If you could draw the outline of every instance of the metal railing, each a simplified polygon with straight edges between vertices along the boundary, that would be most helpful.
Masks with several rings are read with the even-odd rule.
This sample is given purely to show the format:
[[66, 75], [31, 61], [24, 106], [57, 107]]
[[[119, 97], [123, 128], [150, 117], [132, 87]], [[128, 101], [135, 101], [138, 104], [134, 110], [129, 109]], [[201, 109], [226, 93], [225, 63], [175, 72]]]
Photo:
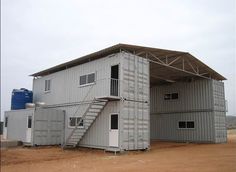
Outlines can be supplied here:
[[120, 84], [119, 79], [117, 79], [111, 78], [110, 81], [110, 95], [113, 96], [120, 96]]

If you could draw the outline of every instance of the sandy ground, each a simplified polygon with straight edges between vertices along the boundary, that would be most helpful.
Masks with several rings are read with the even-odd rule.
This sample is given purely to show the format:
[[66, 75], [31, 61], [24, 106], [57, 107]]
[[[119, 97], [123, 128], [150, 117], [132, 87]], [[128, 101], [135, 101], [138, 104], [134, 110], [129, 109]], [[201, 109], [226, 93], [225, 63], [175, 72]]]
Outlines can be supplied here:
[[145, 172], [151, 171], [149, 172], [159, 171], [163, 172], [168, 171], [179, 171], [184, 172], [194, 171], [231, 172], [229, 171], [236, 172], [236, 129], [234, 133], [232, 130], [228, 136], [228, 144], [186, 144], [180, 143], [158, 142], [153, 142], [150, 151], [140, 151], [130, 152], [120, 155], [115, 155], [111, 153], [105, 153], [100, 150], [85, 149], [67, 150], [63, 150], [58, 147], [19, 148], [14, 148], [1, 151], [1, 172], [37, 172], [41, 171], [46, 172], [60, 172], [64, 171], [68, 172], [77, 171], [83, 171], [104, 172], [108, 171], [117, 172], [127, 171], [134, 172], [140, 171]]

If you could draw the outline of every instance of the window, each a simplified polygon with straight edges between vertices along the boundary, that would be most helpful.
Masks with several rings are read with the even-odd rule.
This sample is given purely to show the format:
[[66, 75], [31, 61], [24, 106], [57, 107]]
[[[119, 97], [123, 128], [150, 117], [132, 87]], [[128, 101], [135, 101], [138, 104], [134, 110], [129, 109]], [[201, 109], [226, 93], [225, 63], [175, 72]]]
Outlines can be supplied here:
[[172, 93], [171, 95], [172, 99], [178, 99], [178, 93]]
[[[81, 118], [82, 117], [70, 117], [69, 120], [69, 126], [72, 127], [76, 127], [76, 126], [79, 122]], [[83, 127], [83, 119], [79, 125], [79, 127]]]
[[88, 83], [94, 83], [95, 81], [95, 73], [91, 73], [93, 74], [89, 74], [88, 77]]
[[186, 122], [184, 121], [180, 121], [179, 124], [179, 128], [186, 128]]
[[32, 126], [32, 116], [28, 116], [28, 123], [27, 124], [28, 128], [31, 128]]
[[187, 124], [187, 128], [194, 128], [194, 121], [188, 121]]
[[183, 128], [188, 129], [193, 129], [194, 127], [194, 121], [179, 121], [178, 125], [180, 129], [185, 129]]
[[171, 94], [165, 94], [164, 96], [164, 100], [170, 100], [171, 98]]
[[86, 83], [86, 81], [87, 75], [82, 75], [84, 76], [80, 76], [80, 85], [85, 85]]
[[112, 114], [111, 117], [111, 129], [118, 129], [118, 114]]
[[178, 99], [179, 95], [178, 97], [178, 93], [172, 93], [170, 94], [165, 94], [164, 96], [164, 100], [167, 100]]
[[51, 90], [51, 80], [45, 80], [45, 92], [47, 92]]
[[5, 127], [9, 126], [8, 125], [8, 117], [5, 117]]
[[89, 74], [80, 76], [80, 85], [84, 85], [91, 84], [95, 82], [95, 73], [93, 73]]

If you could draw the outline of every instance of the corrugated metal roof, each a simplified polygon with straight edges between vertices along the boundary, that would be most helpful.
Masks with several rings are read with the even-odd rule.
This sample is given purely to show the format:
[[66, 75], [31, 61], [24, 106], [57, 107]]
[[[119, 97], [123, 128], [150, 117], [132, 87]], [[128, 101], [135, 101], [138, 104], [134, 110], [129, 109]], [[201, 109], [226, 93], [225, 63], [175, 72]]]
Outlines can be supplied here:
[[205, 71], [210, 73], [211, 78], [218, 80], [226, 80], [226, 78], [218, 73], [202, 62], [189, 53], [187, 52], [169, 50], [150, 47], [141, 46], [126, 44], [118, 44], [101, 50], [81, 57], [71, 61], [57, 65], [51, 68], [32, 74], [31, 76], [37, 77], [39, 76], [43, 76], [63, 70], [94, 60], [105, 57], [106, 56], [110, 54], [117, 53], [123, 50], [128, 51], [128, 52], [137, 54], [139, 52], [145, 52], [147, 51], [155, 54], [159, 57], [172, 56], [185, 56], [187, 57], [189, 61], [191, 61], [195, 63]]

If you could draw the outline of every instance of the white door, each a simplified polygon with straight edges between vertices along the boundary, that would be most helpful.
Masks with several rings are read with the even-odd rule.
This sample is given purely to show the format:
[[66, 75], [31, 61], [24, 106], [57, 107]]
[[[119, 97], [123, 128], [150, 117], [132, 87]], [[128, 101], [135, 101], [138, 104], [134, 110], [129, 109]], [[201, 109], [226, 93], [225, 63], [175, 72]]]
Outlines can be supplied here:
[[109, 124], [110, 122], [109, 127], [110, 127], [109, 130], [109, 146], [114, 147], [118, 147], [119, 139], [118, 140], [119, 136], [119, 130], [118, 128], [119, 124], [118, 120], [119, 122], [118, 114], [111, 114], [110, 117]]
[[32, 123], [32, 116], [28, 116], [27, 120], [27, 124], [26, 137], [26, 142], [30, 143], [31, 141], [31, 137]]

